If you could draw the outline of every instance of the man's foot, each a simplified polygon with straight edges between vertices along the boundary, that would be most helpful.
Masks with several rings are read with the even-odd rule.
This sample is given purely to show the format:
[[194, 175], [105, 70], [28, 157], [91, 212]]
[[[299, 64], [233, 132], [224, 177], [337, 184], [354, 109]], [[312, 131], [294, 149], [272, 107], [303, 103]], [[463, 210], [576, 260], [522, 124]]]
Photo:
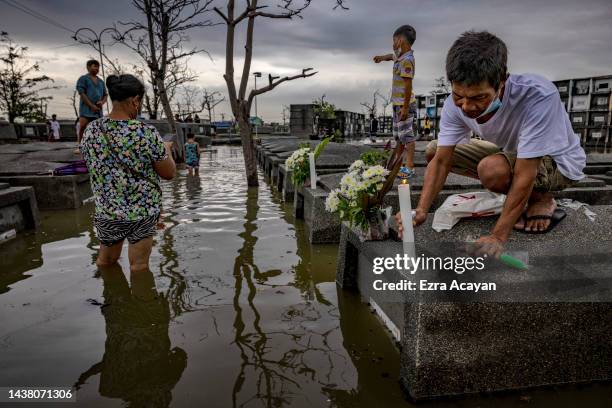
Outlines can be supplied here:
[[545, 231], [549, 228], [551, 220], [549, 218], [537, 219], [527, 219], [530, 217], [539, 216], [552, 217], [557, 207], [556, 203], [552, 195], [547, 193], [530, 202], [526, 211], [521, 217], [514, 227], [517, 230], [523, 230], [527, 232], [541, 232]]

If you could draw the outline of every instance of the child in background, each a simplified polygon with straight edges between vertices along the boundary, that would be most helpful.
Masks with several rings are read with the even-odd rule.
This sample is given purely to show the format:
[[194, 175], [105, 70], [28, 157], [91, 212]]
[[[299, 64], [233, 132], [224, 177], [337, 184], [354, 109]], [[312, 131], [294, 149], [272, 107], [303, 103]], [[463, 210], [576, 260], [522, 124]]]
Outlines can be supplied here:
[[57, 120], [57, 115], [53, 113], [51, 120], [48, 121], [48, 141], [51, 142], [58, 141], [60, 140], [61, 132], [60, 125], [58, 121]]
[[393, 133], [406, 147], [403, 166], [400, 170], [400, 177], [411, 177], [415, 176], [414, 167], [415, 137], [413, 127], [413, 122], [416, 111], [416, 99], [413, 90], [413, 83], [415, 63], [412, 47], [416, 37], [415, 29], [409, 25], [403, 25], [396, 30], [393, 35], [393, 47], [394, 53], [373, 57], [374, 62], [378, 63], [382, 61], [394, 61], [393, 70], [392, 95], [393, 111]]
[[189, 175], [193, 175], [194, 169], [196, 176], [199, 172], [200, 148], [199, 144], [195, 140], [195, 135], [192, 133], [187, 133], [187, 142], [184, 149], [185, 161], [188, 169]]

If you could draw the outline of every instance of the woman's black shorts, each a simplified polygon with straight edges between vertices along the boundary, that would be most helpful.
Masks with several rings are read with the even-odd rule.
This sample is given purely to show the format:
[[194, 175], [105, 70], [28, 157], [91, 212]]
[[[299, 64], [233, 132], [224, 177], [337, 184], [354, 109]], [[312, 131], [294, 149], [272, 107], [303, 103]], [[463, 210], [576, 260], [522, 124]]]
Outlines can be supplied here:
[[134, 221], [120, 220], [111, 220], [102, 218], [94, 217], [94, 224], [99, 241], [106, 246], [112, 246], [122, 241], [127, 238], [129, 244], [134, 244], [141, 240], [155, 235], [156, 231], [156, 226], [159, 216], [152, 216], [143, 219]]

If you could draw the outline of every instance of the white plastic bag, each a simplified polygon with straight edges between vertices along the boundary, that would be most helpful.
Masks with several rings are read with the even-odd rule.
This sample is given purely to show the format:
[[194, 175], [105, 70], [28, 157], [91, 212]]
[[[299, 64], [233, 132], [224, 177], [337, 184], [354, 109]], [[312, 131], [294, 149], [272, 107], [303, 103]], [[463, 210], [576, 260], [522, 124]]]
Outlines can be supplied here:
[[450, 229], [462, 218], [471, 217], [475, 218], [495, 215], [501, 213], [506, 197], [505, 195], [493, 193], [488, 191], [478, 191], [451, 195], [445, 201], [435, 212], [432, 227], [437, 232]]
[[562, 199], [558, 199], [557, 202], [558, 206], [569, 208], [576, 211], [583, 207], [583, 212], [588, 219], [592, 222], [594, 222], [596, 218], [597, 214], [590, 210], [588, 204], [575, 200], [566, 198]]

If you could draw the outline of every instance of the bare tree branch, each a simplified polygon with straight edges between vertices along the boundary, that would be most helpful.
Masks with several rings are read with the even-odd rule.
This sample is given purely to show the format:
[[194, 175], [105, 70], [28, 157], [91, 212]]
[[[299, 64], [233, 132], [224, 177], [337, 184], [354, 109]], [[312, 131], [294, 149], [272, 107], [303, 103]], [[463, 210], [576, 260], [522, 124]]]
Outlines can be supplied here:
[[[251, 72], [251, 65], [253, 54], [254, 30], [255, 18], [260, 17], [275, 19], [290, 19], [295, 16], [301, 17], [301, 13], [310, 5], [312, 0], [304, 0], [300, 6], [294, 6], [293, 0], [282, 0], [278, 7], [283, 10], [278, 13], [263, 11], [268, 6], [258, 6], [258, 0], [245, 0], [246, 5], [244, 9], [236, 15], [236, 0], [227, 0], [227, 11], [223, 12], [218, 7], [212, 8], [221, 18], [227, 26], [226, 37], [226, 63], [224, 77], [227, 85], [229, 100], [232, 111], [239, 125], [244, 156], [247, 181], [248, 186], [258, 186], [257, 169], [255, 158], [255, 150], [250, 119], [250, 113], [253, 100], [258, 95], [271, 91], [281, 83], [301, 78], [306, 78], [314, 75], [318, 72], [310, 72], [312, 68], [304, 69], [301, 74], [282, 78], [275, 77], [270, 74], [268, 86], [248, 92], [247, 98], [247, 89]], [[248, 19], [245, 41], [245, 59], [237, 90], [234, 74], [235, 42], [235, 27], [246, 19]], [[334, 10], [339, 7], [347, 9], [343, 4], [343, 0], [335, 0]]]
[[301, 78], [305, 78], [310, 77], [316, 75], [319, 71], [311, 72], [307, 72], [312, 70], [312, 68], [307, 68], [303, 70], [301, 74], [300, 74], [289, 77], [287, 76], [280, 79], [276, 81], [272, 81], [268, 86], [260, 88], [256, 90], [251, 90], [248, 99], [247, 105], [250, 107], [254, 97], [270, 91], [277, 87], [279, 85], [284, 82], [290, 81]]
[[[140, 13], [143, 20], [136, 20], [125, 22], [119, 22], [115, 36], [116, 40], [138, 54], [148, 69], [154, 94], [152, 101], [149, 97], [152, 107], [157, 103], [156, 94], [174, 133], [176, 129], [176, 125], [170, 102], [175, 92], [176, 86], [187, 81], [190, 76], [173, 75], [171, 71], [189, 57], [207, 51], [197, 48], [183, 49], [182, 45], [188, 41], [187, 32], [195, 28], [202, 28], [214, 25], [210, 20], [202, 19], [209, 10], [213, 0], [132, 0], [132, 4]], [[182, 139], [178, 138], [178, 151], [182, 153]]]

